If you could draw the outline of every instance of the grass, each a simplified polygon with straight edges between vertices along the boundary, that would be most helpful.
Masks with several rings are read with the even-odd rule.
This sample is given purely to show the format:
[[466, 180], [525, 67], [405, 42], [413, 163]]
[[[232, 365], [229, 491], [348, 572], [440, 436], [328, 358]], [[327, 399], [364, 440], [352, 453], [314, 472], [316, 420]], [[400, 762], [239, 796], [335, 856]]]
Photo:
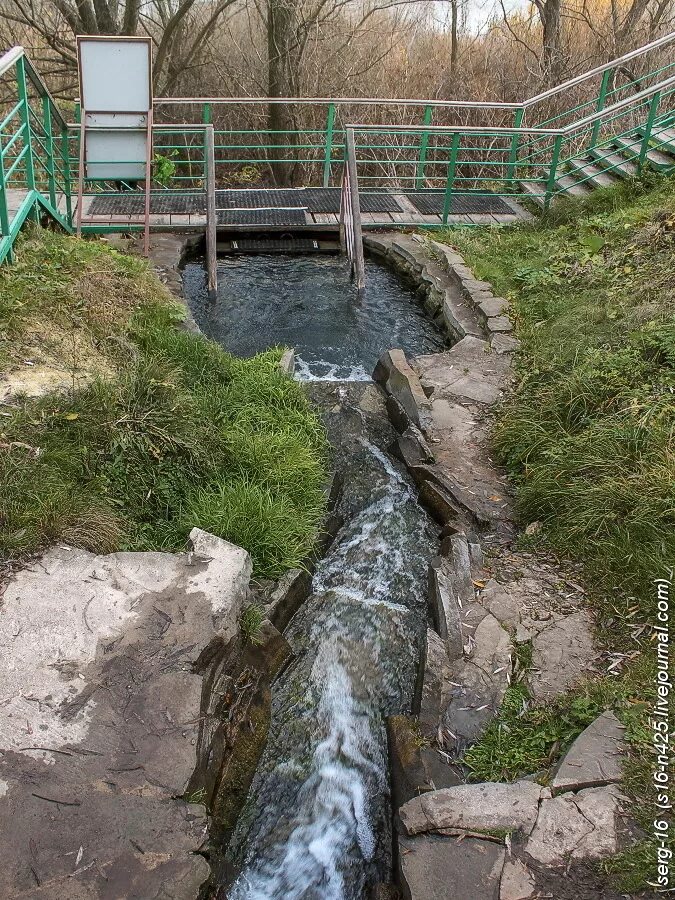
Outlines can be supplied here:
[[[34, 335], [51, 309], [53, 330], [67, 336], [69, 328], [78, 330], [78, 343], [93, 350], [99, 361], [82, 387], [75, 385], [37, 399], [22, 399], [3, 409], [0, 440], [0, 552], [5, 561], [21, 560], [59, 540], [100, 553], [117, 550], [184, 549], [188, 532], [195, 525], [240, 545], [251, 553], [258, 577], [277, 577], [290, 567], [301, 565], [310, 551], [323, 514], [326, 443], [324, 432], [300, 387], [277, 369], [281, 350], [273, 350], [248, 360], [233, 358], [211, 342], [181, 330], [182, 308], [171, 299], [143, 261], [116, 253], [104, 245], [38, 231], [19, 244], [17, 266], [0, 272], [0, 316], [16, 345], [25, 348], [26, 335]], [[19, 356], [5, 353], [5, 370], [11, 372]], [[95, 292], [82, 286], [87, 281], [98, 286]]]
[[628, 654], [622, 671], [590, 681], [545, 707], [533, 705], [523, 684], [510, 688], [498, 716], [464, 758], [475, 779], [511, 780], [535, 772], [546, 783], [554, 765], [573, 740], [603, 709], [613, 708], [629, 729], [623, 789], [634, 799], [633, 811], [646, 839], [602, 865], [606, 873], [623, 892], [644, 889], [656, 875], [655, 846], [650, 837], [655, 793], [651, 777], [654, 754], [648, 720], [655, 693], [656, 659], [650, 637], [655, 611], [655, 578], [667, 576], [675, 556], [675, 181], [653, 176], [595, 193], [588, 201], [561, 203], [546, 220], [512, 228], [447, 232], [443, 238], [457, 247], [477, 273], [509, 300], [522, 351], [517, 355], [517, 386], [499, 411], [492, 439], [497, 453], [513, 478], [521, 523], [541, 521], [543, 528], [527, 542], [531, 550], [538, 542], [582, 563], [601, 642], [608, 650]]

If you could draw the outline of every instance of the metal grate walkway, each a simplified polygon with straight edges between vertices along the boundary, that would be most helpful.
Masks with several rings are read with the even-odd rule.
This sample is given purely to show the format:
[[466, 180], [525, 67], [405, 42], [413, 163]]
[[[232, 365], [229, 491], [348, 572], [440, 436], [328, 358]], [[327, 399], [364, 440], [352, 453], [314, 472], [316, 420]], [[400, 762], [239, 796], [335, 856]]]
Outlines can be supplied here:
[[[337, 228], [340, 208], [340, 188], [253, 189], [217, 190], [215, 195], [218, 225], [222, 229], [255, 230], [287, 228]], [[363, 227], [387, 227], [404, 223], [412, 225], [439, 225], [443, 213], [445, 195], [441, 190], [412, 192], [360, 192], [360, 201]], [[454, 196], [451, 201], [449, 224], [475, 224], [489, 222], [506, 222], [528, 217], [526, 211], [510, 198], [486, 194], [473, 196]], [[203, 226], [206, 214], [205, 196], [201, 193], [177, 193], [169, 191], [154, 191], [151, 196], [150, 209], [152, 226]], [[87, 216], [110, 219], [121, 224], [125, 219], [143, 216], [144, 197], [139, 191], [96, 195], [88, 201]]]

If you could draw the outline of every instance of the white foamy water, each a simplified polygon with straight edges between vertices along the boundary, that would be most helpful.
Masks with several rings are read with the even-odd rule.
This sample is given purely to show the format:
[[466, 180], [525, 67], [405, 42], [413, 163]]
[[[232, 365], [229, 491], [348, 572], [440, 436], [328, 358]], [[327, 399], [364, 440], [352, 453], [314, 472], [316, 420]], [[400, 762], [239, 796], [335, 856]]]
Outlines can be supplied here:
[[363, 445], [369, 468], [359, 476], [371, 488], [365, 505], [342, 530], [313, 578], [313, 594], [286, 632], [297, 658], [275, 690], [270, 738], [233, 842], [243, 861], [242, 873], [227, 895], [234, 900], [357, 900], [376, 880], [387, 877], [389, 849], [388, 774], [385, 717], [408, 709], [415, 679], [418, 640], [425, 621], [425, 577], [429, 551], [427, 523], [407, 483], [381, 451], [364, 441]]
[[302, 357], [296, 355], [294, 376], [298, 381], [311, 382], [371, 382], [371, 374], [366, 371], [362, 364], [347, 366], [320, 360], [305, 361]]

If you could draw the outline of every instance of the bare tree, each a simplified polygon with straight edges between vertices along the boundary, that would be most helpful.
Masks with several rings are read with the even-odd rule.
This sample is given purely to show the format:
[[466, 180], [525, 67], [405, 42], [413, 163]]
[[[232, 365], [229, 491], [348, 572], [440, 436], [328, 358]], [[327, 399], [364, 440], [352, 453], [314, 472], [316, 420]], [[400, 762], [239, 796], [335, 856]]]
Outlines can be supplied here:
[[197, 4], [195, 0], [154, 0], [142, 6], [139, 0], [54, 0], [4, 0], [2, 14], [5, 21], [23, 29], [28, 37], [27, 43], [37, 61], [48, 60], [55, 65], [54, 73], [62, 76], [60, 88], [65, 94], [72, 91], [76, 62], [75, 36], [80, 34], [130, 36], [145, 34], [151, 37], [155, 45], [154, 80], [156, 93], [162, 93], [175, 88], [181, 74], [192, 65], [208, 35], [212, 33], [224, 11], [237, 0], [212, 0], [207, 4]]

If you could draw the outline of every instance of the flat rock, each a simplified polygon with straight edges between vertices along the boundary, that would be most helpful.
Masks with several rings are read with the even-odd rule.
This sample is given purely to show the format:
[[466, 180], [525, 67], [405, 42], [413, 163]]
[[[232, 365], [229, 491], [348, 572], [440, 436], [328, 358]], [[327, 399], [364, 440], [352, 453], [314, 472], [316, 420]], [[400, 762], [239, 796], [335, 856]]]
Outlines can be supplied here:
[[208, 865], [197, 853], [206, 838], [205, 808], [175, 799], [183, 793], [195, 767], [201, 708], [202, 679], [193, 668], [209, 645], [226, 643], [237, 633], [240, 610], [247, 594], [252, 562], [245, 550], [194, 528], [192, 554], [120, 553], [103, 556], [64, 547], [56, 548], [9, 579], [0, 612], [0, 676], [4, 699], [0, 721], [0, 779], [5, 788], [0, 800], [0, 897], [157, 897], [166, 884], [167, 897], [194, 898], [208, 874]]
[[506, 315], [498, 315], [500, 316], [491, 317], [486, 320], [486, 326], [489, 332], [494, 333], [506, 333], [511, 332], [513, 327], [510, 318]]
[[493, 351], [498, 354], [504, 354], [516, 352], [521, 347], [521, 342], [516, 338], [510, 334], [504, 333], [494, 333], [491, 337], [490, 342], [490, 346]]
[[487, 342], [473, 335], [468, 335], [458, 342], [447, 352], [417, 357], [414, 361], [423, 385], [432, 386], [444, 396], [491, 405], [498, 399], [504, 386], [504, 381], [509, 371], [509, 364], [507, 359], [490, 354]]
[[538, 806], [542, 796], [550, 796], [550, 792], [536, 783], [528, 781], [520, 781], [512, 784], [495, 783], [467, 784], [427, 793], [408, 802], [399, 809], [399, 815], [407, 834], [411, 835], [443, 829], [463, 829], [471, 831], [518, 830], [530, 835], [537, 819]]
[[537, 893], [534, 875], [520, 859], [510, 858], [505, 862], [501, 878], [499, 900], [531, 900]]
[[494, 579], [490, 579], [482, 591], [481, 602], [495, 617], [502, 625], [515, 631], [521, 622], [519, 605], [516, 599], [509, 590], [507, 586], [501, 584]]
[[399, 837], [399, 885], [405, 900], [478, 900], [499, 900], [499, 881], [505, 857], [505, 849], [497, 843], [469, 838], [458, 842], [455, 838], [431, 835], [409, 838]]
[[617, 787], [612, 785], [586, 789], [574, 794], [568, 793], [542, 801], [535, 828], [524, 846], [524, 852], [544, 866], [562, 866], [570, 860], [577, 861], [599, 859], [616, 853], [619, 848], [620, 813], [625, 799]]
[[486, 724], [497, 712], [509, 683], [508, 679], [511, 666], [511, 641], [508, 634], [492, 614], [485, 614], [479, 604], [473, 604], [480, 609], [481, 620], [475, 629], [467, 629], [466, 635], [471, 634], [474, 639], [470, 642], [472, 656], [455, 664], [451, 672], [452, 692], [444, 717], [444, 723], [454, 736], [455, 747], [460, 747], [478, 738]]
[[528, 677], [531, 691], [535, 699], [542, 700], [562, 693], [573, 686], [593, 671], [593, 665], [597, 656], [592, 634], [590, 615], [585, 611], [581, 610], [568, 616], [557, 616], [533, 638], [533, 668]]
[[508, 309], [508, 303], [504, 298], [496, 297], [490, 297], [492, 298], [482, 300], [478, 305], [478, 309], [484, 320], [498, 316]]
[[602, 714], [582, 732], [565, 755], [551, 784], [552, 792], [556, 794], [566, 791], [571, 791], [622, 781], [622, 754], [624, 727], [610, 710]]

